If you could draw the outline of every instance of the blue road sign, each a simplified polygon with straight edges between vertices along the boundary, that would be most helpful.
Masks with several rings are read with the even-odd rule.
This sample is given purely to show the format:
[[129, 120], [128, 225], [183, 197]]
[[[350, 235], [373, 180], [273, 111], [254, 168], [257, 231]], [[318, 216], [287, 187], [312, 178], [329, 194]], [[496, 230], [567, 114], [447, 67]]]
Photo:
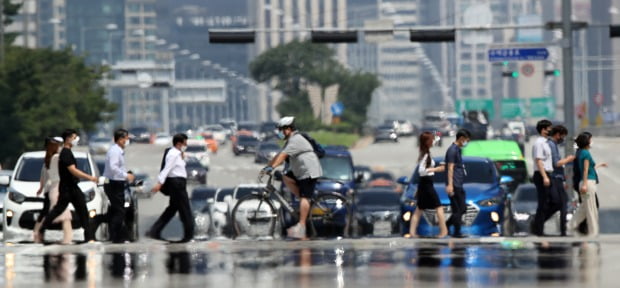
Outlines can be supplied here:
[[499, 49], [488, 49], [488, 58], [490, 62], [509, 61], [542, 61], [547, 59], [549, 55], [549, 51], [545, 48], [503, 48]]
[[344, 108], [344, 106], [342, 102], [334, 102], [330, 107], [331, 111], [334, 117], [335, 116], [341, 116], [343, 112]]

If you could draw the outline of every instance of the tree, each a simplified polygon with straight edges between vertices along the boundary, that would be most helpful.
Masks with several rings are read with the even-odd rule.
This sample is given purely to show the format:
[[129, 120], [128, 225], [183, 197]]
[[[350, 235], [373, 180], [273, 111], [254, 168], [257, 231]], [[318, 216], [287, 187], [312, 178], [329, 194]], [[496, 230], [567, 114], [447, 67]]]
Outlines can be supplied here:
[[[306, 129], [318, 128], [321, 124], [313, 117], [308, 93], [305, 89], [306, 84], [315, 84], [321, 87], [321, 97], [324, 97], [325, 89], [334, 84], [340, 84], [339, 98], [345, 105], [345, 121], [350, 120], [353, 127], [361, 127], [366, 120], [366, 111], [370, 101], [370, 96], [380, 83], [374, 75], [366, 73], [351, 73], [335, 59], [335, 52], [324, 44], [316, 44], [309, 41], [302, 42], [296, 41], [276, 47], [266, 51], [257, 57], [250, 65], [251, 76], [258, 82], [275, 82], [274, 88], [283, 92], [283, 97], [276, 107], [277, 111], [282, 115], [294, 115], [297, 119], [298, 125]], [[357, 81], [368, 81], [368, 83], [354, 83]]]
[[42, 148], [43, 139], [47, 136], [59, 135], [65, 128], [73, 128], [88, 131], [92, 130], [96, 123], [103, 120], [102, 114], [116, 111], [116, 105], [109, 102], [103, 97], [104, 91], [98, 82], [102, 77], [102, 68], [87, 66], [82, 57], [74, 56], [70, 50], [56, 51], [49, 49], [29, 49], [18, 47], [8, 47], [4, 67], [0, 71], [0, 131], [3, 131], [3, 140], [0, 144], [0, 161], [14, 161], [17, 156], [24, 151]]

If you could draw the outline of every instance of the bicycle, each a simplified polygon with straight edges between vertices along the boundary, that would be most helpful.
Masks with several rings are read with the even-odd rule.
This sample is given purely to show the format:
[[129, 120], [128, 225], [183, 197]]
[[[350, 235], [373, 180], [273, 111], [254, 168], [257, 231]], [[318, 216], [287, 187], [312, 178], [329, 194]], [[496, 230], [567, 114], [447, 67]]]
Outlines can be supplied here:
[[[273, 237], [275, 230], [277, 221], [283, 218], [284, 209], [290, 214], [295, 221], [299, 221], [299, 211], [292, 206], [277, 190], [273, 185], [273, 174], [268, 174], [269, 176], [265, 187], [260, 191], [255, 192], [240, 199], [235, 205], [232, 211], [231, 216], [233, 227], [233, 239], [238, 238], [244, 231], [248, 236], [257, 238], [264, 237]], [[316, 227], [340, 227], [344, 224], [342, 236], [346, 236], [348, 228], [348, 214], [350, 211], [349, 203], [344, 196], [334, 192], [324, 193], [315, 192], [310, 199], [310, 210], [306, 227], [310, 227], [311, 238], [315, 238], [318, 235]], [[259, 224], [265, 228], [261, 236], [261, 231], [253, 231], [252, 228], [258, 228]], [[259, 182], [262, 182], [262, 177], [259, 177]]]

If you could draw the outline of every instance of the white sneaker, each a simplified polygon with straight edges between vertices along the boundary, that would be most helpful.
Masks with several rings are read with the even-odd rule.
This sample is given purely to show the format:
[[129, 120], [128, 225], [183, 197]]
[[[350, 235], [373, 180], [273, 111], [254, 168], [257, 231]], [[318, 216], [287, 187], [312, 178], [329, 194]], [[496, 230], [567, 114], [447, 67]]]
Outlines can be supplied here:
[[306, 238], [306, 227], [301, 225], [299, 223], [289, 228], [287, 232], [288, 232], [288, 237], [293, 238], [302, 239]]

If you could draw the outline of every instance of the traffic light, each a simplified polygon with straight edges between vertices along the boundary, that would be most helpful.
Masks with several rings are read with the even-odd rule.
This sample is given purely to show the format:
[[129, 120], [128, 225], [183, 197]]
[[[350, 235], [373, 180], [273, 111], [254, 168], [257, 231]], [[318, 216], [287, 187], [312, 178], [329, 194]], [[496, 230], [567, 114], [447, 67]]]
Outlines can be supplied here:
[[208, 30], [209, 38], [209, 43], [233, 43], [237, 44], [250, 43], [255, 43], [255, 30], [242, 30], [230, 31], [218, 30], [220, 31], [214, 30]]
[[312, 30], [311, 33], [311, 42], [316, 43], [354, 43], [358, 41], [358, 36], [357, 30], [330, 31], [328, 30], [323, 31], [319, 30]]
[[410, 30], [410, 42], [455, 42], [455, 29], [434, 29], [432, 30]]
[[552, 76], [557, 77], [561, 76], [561, 73], [559, 69], [556, 69], [552, 70], [545, 70], [545, 76]]
[[609, 32], [609, 37], [611, 38], [620, 37], [620, 25], [610, 25]]
[[503, 71], [502, 74], [503, 77], [507, 77], [518, 78], [519, 76], [519, 72], [517, 71]]

